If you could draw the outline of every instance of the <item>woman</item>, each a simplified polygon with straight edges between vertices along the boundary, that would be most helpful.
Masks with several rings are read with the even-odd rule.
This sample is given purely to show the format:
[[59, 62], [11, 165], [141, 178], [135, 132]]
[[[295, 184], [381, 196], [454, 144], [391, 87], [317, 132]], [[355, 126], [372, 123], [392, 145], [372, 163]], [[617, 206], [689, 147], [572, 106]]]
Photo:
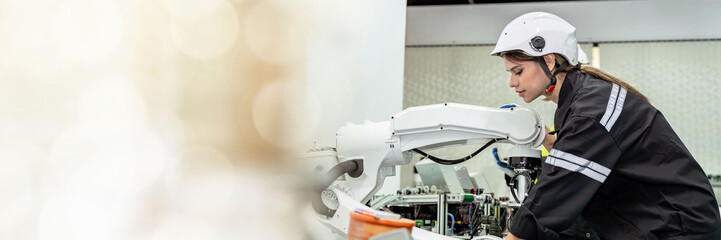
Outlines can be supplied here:
[[717, 203], [706, 175], [661, 113], [649, 103], [647, 98], [631, 85], [599, 69], [579, 64], [575, 28], [561, 18], [549, 13], [533, 12], [521, 16], [509, 23], [503, 31], [492, 54], [503, 58], [506, 69], [511, 75], [509, 84], [525, 102], [531, 102], [541, 95], [557, 104], [554, 123], [558, 132], [556, 136], [548, 134], [544, 146], [551, 151], [543, 166], [542, 175], [512, 219], [507, 239], [557, 239], [559, 232], [569, 227], [581, 214], [603, 239], [721, 239], [721, 222]]

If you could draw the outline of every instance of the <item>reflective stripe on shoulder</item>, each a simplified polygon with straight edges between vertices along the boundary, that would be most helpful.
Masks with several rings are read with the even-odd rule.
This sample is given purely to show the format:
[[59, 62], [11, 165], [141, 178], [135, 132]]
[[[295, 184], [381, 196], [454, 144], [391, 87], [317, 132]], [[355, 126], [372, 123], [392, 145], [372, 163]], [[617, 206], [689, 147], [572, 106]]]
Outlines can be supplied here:
[[567, 170], [580, 173], [601, 183], [603, 183], [608, 175], [610, 174], [611, 170], [603, 165], [597, 163], [577, 156], [572, 154], [561, 151], [556, 149], [551, 149], [550, 153], [545, 162], [549, 164], [563, 168]]
[[616, 84], [613, 84], [612, 90], [608, 101], [606, 110], [603, 116], [599, 122], [609, 131], [613, 126], [620, 115], [624, 104], [627, 91], [625, 88], [623, 88]]

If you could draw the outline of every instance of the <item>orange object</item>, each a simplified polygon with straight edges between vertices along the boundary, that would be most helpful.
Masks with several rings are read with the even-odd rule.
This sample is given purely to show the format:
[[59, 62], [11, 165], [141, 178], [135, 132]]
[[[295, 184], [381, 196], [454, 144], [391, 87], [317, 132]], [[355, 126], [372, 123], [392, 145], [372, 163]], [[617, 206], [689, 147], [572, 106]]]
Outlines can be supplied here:
[[411, 220], [402, 218], [398, 220], [384, 219], [378, 219], [372, 216], [351, 212], [351, 220], [348, 235], [348, 240], [366, 240], [373, 236], [377, 235], [400, 228], [404, 228], [411, 232], [416, 223]]

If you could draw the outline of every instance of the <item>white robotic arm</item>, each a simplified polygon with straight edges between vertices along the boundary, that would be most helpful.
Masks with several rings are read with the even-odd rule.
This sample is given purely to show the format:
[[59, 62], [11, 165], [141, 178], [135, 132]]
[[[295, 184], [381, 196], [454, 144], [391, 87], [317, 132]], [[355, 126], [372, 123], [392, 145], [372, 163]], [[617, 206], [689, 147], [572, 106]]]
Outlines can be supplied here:
[[[323, 220], [337, 232], [347, 233], [350, 208], [362, 207], [381, 187], [386, 176], [395, 176], [395, 165], [409, 164], [414, 153], [447, 146], [497, 141], [510, 143], [517, 146], [508, 154], [512, 157], [540, 157], [539, 151], [531, 149], [541, 145], [545, 136], [545, 128], [538, 114], [529, 108], [519, 107], [501, 109], [452, 103], [439, 104], [409, 108], [391, 117], [390, 121], [378, 122], [366, 122], [362, 124], [347, 124], [338, 130], [336, 146], [338, 163], [352, 161], [360, 166], [363, 174], [345, 175], [345, 181], [336, 181], [325, 195], [337, 195], [322, 199], [331, 208], [333, 216], [328, 216]], [[350, 200], [357, 201], [358, 204], [343, 203]]]
[[346, 178], [346, 183], [352, 190], [351, 196], [358, 201], [366, 203], [381, 186], [385, 177], [395, 175], [394, 166], [410, 163], [414, 148], [424, 151], [430, 149], [481, 142], [497, 139], [517, 145], [510, 156], [529, 156], [533, 151], [524, 151], [541, 145], [545, 136], [545, 128], [538, 114], [531, 109], [520, 107], [502, 109], [451, 103], [408, 108], [392, 117], [390, 121], [382, 122], [368, 122], [359, 125], [347, 124], [337, 132], [337, 148], [339, 162], [355, 159], [363, 159], [363, 174], [357, 178]]

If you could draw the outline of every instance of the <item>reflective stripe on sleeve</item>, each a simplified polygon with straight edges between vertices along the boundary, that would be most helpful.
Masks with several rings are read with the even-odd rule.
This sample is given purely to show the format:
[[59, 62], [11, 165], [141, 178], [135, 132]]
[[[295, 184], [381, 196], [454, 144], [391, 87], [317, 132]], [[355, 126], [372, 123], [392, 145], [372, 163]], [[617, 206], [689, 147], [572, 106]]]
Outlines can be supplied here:
[[556, 149], [552, 149], [549, 155], [546, 160], [546, 163], [563, 168], [567, 170], [580, 173], [601, 183], [603, 183], [611, 170], [602, 165], [597, 163], [577, 156], [572, 154], [561, 151]]

